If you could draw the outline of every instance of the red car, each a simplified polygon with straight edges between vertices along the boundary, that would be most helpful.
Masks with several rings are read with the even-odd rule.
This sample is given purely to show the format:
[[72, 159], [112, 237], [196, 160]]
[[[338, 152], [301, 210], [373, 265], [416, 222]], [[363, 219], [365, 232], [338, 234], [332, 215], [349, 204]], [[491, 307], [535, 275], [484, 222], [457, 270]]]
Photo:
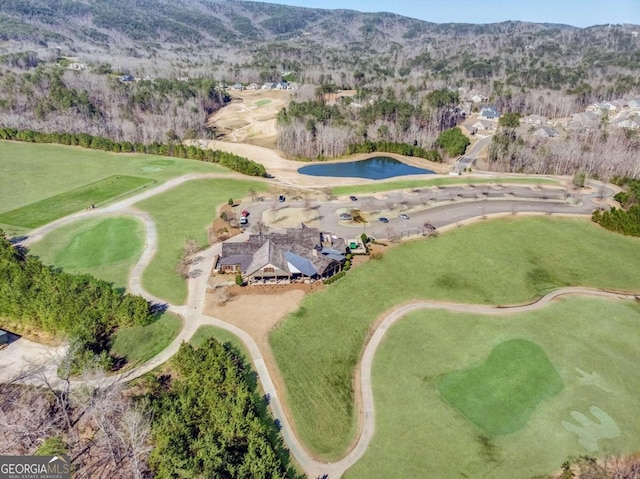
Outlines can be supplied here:
[[241, 211], [241, 217], [248, 217], [250, 213], [245, 209]]

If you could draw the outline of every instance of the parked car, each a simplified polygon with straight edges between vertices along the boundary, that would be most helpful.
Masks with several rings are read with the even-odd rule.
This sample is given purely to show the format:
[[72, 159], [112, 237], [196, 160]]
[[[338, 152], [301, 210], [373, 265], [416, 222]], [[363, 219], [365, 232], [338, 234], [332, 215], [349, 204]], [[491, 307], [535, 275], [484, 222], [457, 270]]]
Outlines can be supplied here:
[[399, 219], [400, 218], [404, 220], [408, 220], [409, 218], [410, 217], [406, 214], [402, 213], [399, 215]]
[[286, 198], [284, 195], [279, 195], [278, 200], [280, 202], [285, 202]]
[[248, 217], [250, 215], [249, 211], [248, 211], [245, 209], [243, 209], [241, 213], [241, 217]]
[[352, 201], [356, 201], [359, 199], [356, 196], [352, 195], [350, 197], [351, 202]]
[[352, 221], [353, 219], [352, 215], [347, 213], [344, 213], [340, 214], [340, 220], [347, 221]]
[[242, 216], [239, 221], [240, 225], [247, 225], [248, 223], [248, 218], [246, 216]]
[[387, 223], [390, 221], [385, 217], [381, 217], [380, 216], [379, 221], [383, 223]]

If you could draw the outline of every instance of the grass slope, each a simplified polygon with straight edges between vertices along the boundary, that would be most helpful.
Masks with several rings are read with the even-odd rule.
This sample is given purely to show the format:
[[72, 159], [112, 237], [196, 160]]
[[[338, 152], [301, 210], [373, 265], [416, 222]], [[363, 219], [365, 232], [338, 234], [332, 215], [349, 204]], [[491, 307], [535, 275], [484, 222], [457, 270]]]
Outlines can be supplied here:
[[51, 222], [57, 219], [87, 208], [90, 205], [98, 205], [149, 185], [153, 180], [137, 177], [113, 175], [98, 181], [42, 200], [0, 215], [0, 223], [8, 224], [26, 228], [35, 228]]
[[418, 298], [489, 304], [511, 304], [524, 302], [560, 286], [577, 285], [635, 290], [640, 289], [640, 242], [636, 239], [612, 234], [584, 220], [541, 217], [495, 219], [454, 230], [434, 239], [401, 245], [389, 251], [382, 260], [370, 262], [349, 272], [347, 276], [323, 291], [306, 297], [298, 312], [291, 315], [270, 335], [270, 341], [287, 389], [287, 398], [301, 438], [313, 452], [327, 458], [336, 458], [342, 454], [353, 438], [355, 431], [352, 385], [353, 372], [371, 324], [385, 311], [405, 301]]
[[363, 185], [341, 186], [332, 188], [333, 195], [345, 195], [382, 192], [404, 189], [434, 186], [476, 184], [521, 184], [544, 185], [560, 185], [556, 180], [541, 178], [481, 178], [453, 177], [441, 178], [428, 179], [426, 180], [420, 179], [400, 180], [385, 182], [379, 182]]
[[112, 283], [117, 287], [126, 287], [130, 270], [141, 255], [144, 244], [144, 233], [142, 224], [134, 218], [122, 216], [79, 221], [62, 227], [50, 233], [40, 241], [30, 247], [30, 252], [38, 256], [46, 264], [50, 264], [70, 273], [88, 273], [96, 277]]
[[179, 332], [181, 327], [181, 319], [177, 316], [171, 313], [164, 313], [157, 321], [145, 326], [137, 326], [121, 329], [115, 335], [111, 349], [111, 354], [116, 357], [124, 359], [129, 365], [134, 366], [141, 364], [152, 358], [166, 348], [175, 338]]
[[176, 267], [181, 257], [186, 239], [192, 237], [197, 239], [200, 245], [207, 245], [206, 229], [216, 216], [217, 208], [231, 198], [238, 199], [247, 195], [249, 190], [264, 191], [268, 187], [261, 182], [238, 180], [222, 180], [214, 179], [191, 181], [137, 204], [137, 207], [150, 213], [156, 224], [158, 235], [158, 250], [151, 263], [146, 269], [143, 276], [143, 284], [145, 289], [155, 295], [175, 304], [181, 304], [185, 301], [187, 293], [186, 283], [176, 272]]
[[13, 210], [94, 182], [115, 175], [142, 177], [162, 183], [168, 179], [188, 173], [224, 173], [228, 170], [213, 164], [192, 160], [186, 160], [147, 155], [131, 154], [118, 154], [67, 146], [0, 141], [0, 213]]
[[[390, 329], [376, 354], [372, 371], [376, 413], [376, 433], [365, 456], [344, 477], [348, 479], [361, 479], [373, 477], [412, 477], [520, 479], [542, 477], [558, 469], [570, 456], [636, 453], [640, 448], [640, 418], [637, 413], [640, 390], [640, 377], [637, 373], [640, 351], [637, 347], [640, 337], [640, 307], [637, 303], [570, 297], [553, 303], [542, 310], [505, 317], [448, 313], [443, 311], [423, 311], [408, 315]], [[513, 433], [492, 438], [443, 400], [438, 391], [438, 382], [446, 375], [484, 362], [490, 352], [499, 345], [514, 339], [526, 339], [540, 346], [560, 375], [565, 387], [561, 392], [540, 402], [523, 428]], [[573, 411], [584, 414], [588, 424], [598, 420], [589, 409], [596, 405], [613, 419], [620, 430], [620, 436], [597, 441], [598, 451], [590, 452], [579, 441], [578, 435], [563, 427], [563, 421], [578, 424], [572, 416]], [[597, 428], [593, 428], [592, 436], [598, 438]], [[500, 389], [509, 385], [497, 384]]]

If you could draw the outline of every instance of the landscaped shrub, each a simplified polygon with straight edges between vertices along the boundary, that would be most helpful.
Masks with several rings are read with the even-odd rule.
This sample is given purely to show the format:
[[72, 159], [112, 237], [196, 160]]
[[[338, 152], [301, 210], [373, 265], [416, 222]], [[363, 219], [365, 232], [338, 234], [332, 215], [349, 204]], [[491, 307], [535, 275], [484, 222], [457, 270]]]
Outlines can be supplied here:
[[332, 284], [334, 282], [338, 280], [346, 275], [346, 271], [343, 270], [331, 277], [322, 281], [326, 285]]
[[242, 276], [241, 274], [237, 274], [235, 278], [236, 285], [241, 286], [245, 285], [244, 284], [244, 281]]

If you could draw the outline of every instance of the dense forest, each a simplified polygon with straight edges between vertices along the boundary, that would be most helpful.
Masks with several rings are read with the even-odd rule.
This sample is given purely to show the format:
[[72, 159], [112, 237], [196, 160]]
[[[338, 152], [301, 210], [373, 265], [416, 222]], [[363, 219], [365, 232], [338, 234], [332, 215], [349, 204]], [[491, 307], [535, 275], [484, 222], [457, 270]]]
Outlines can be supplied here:
[[155, 419], [152, 425], [152, 435], [155, 445], [150, 458], [150, 466], [158, 478], [190, 477], [203, 477], [257, 479], [295, 477], [295, 473], [287, 470], [288, 456], [285, 452], [273, 420], [264, 413], [265, 401], [255, 393], [251, 372], [244, 366], [240, 357], [230, 348], [212, 338], [202, 347], [197, 349], [184, 343], [171, 362], [177, 373], [169, 384], [159, 385], [148, 397]]
[[[398, 143], [429, 152], [434, 159], [438, 136], [484, 105], [492, 105], [502, 112], [541, 115], [553, 119], [570, 117], [595, 101], [640, 97], [640, 27], [629, 25], [603, 25], [580, 29], [566, 25], [507, 22], [486, 25], [436, 24], [391, 14], [302, 8], [248, 1], [188, 0], [176, 4], [167, 0], [147, 1], [99, 0], [53, 2], [49, 0], [8, 0], [0, 4], [0, 89], [0, 126], [47, 132], [85, 133], [114, 140], [146, 144], [214, 136], [205, 126], [208, 115], [229, 101], [224, 84], [288, 80], [302, 85], [290, 106], [278, 118], [278, 147], [293, 157], [328, 158]], [[592, 174], [637, 176], [638, 165], [629, 165], [629, 152], [635, 141], [612, 132], [577, 131], [568, 138], [569, 146], [546, 145], [529, 135], [518, 134], [523, 144], [502, 138], [494, 147], [491, 166], [504, 171], [571, 172], [576, 162], [585, 164]], [[595, 136], [618, 156], [611, 172], [600, 171], [598, 146], [569, 161], [560, 157]], [[341, 97], [337, 92], [344, 89], [356, 90], [355, 96]], [[474, 94], [483, 99], [480, 103], [469, 101]]]
[[14, 326], [20, 332], [32, 328], [49, 333], [56, 337], [70, 339], [72, 344], [74, 370], [79, 370], [87, 364], [96, 360], [103, 369], [112, 368], [113, 359], [108, 354], [112, 334], [120, 327], [149, 324], [154, 319], [148, 302], [141, 297], [123, 293], [115, 289], [108, 283], [88, 275], [71, 275], [44, 265], [36, 258], [27, 254], [21, 248], [13, 247], [0, 229], [0, 315], [5, 327]]

